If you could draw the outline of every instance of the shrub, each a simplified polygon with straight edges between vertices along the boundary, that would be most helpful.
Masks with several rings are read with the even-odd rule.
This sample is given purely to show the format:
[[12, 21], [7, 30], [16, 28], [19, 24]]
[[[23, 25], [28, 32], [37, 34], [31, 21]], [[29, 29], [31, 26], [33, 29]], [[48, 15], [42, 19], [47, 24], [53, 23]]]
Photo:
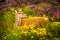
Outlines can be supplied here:
[[0, 33], [2, 36], [1, 35], [2, 38], [6, 36], [10, 33], [10, 30], [12, 30], [14, 26], [13, 24], [15, 23], [15, 17], [14, 8], [11, 8], [11, 9], [2, 13], [1, 13], [0, 17], [1, 15], [0, 19], [1, 21], [0, 30], [1, 28]]

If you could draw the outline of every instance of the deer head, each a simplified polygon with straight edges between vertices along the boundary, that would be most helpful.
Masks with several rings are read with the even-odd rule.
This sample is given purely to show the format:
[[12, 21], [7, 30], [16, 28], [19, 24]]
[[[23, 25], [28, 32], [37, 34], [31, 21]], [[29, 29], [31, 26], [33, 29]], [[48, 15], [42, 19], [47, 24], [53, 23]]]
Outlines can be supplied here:
[[20, 18], [27, 18], [28, 15], [23, 13], [21, 9], [19, 10], [15, 10], [16, 15], [18, 16], [18, 14]]

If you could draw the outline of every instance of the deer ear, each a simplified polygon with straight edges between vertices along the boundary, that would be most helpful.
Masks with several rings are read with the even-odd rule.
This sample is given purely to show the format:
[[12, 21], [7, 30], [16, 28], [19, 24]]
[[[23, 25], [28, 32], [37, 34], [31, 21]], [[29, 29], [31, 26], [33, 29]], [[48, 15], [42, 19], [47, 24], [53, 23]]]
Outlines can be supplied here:
[[15, 12], [16, 13], [17, 13], [16, 9]]

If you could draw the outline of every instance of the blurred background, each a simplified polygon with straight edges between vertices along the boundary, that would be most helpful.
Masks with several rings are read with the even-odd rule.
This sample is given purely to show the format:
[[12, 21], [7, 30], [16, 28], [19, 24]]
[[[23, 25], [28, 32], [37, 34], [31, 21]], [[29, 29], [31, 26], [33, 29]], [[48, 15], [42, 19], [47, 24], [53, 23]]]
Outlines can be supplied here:
[[60, 0], [0, 0], [0, 40], [60, 40]]

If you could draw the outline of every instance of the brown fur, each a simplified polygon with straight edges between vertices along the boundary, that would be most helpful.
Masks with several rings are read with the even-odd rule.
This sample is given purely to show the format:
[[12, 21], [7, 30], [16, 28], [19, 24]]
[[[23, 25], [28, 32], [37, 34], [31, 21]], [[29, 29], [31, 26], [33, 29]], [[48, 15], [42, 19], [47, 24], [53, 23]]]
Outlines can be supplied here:
[[48, 20], [43, 17], [37, 17], [33, 18], [35, 17], [32, 18], [22, 19], [21, 22], [21, 26], [26, 25], [28, 26], [32, 24], [36, 26], [40, 24], [42, 24], [46, 22]]

